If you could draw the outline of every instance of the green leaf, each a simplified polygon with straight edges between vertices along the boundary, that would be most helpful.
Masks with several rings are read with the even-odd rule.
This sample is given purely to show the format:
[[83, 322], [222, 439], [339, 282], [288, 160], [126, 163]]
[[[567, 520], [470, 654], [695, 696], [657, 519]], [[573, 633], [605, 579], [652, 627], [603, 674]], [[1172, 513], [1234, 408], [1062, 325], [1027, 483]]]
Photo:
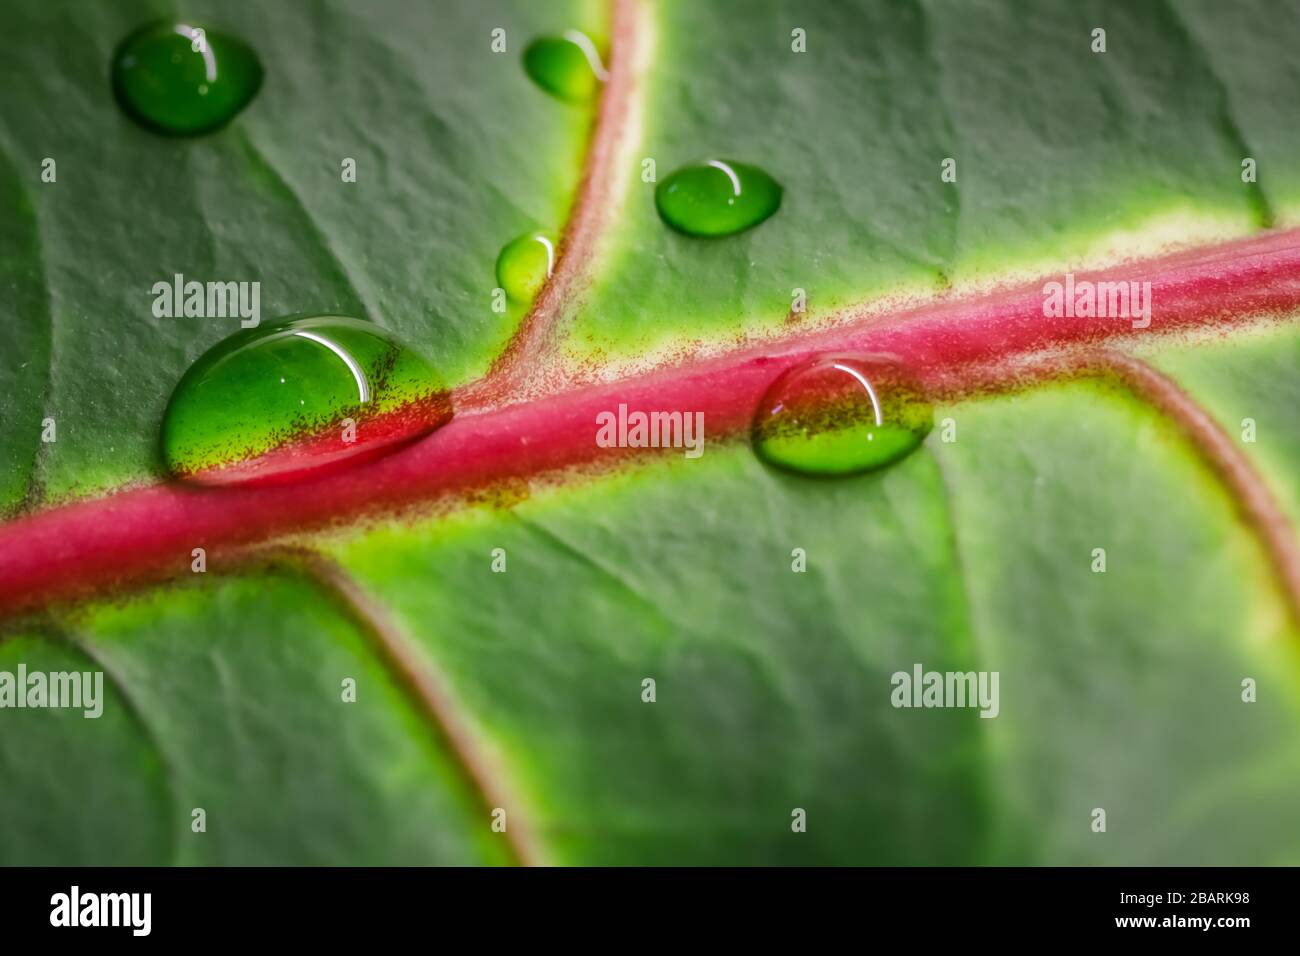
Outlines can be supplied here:
[[[115, 103], [107, 74], [113, 49], [132, 29], [164, 15], [155, 4], [136, 1], [92, 6], [62, 0], [16, 5], [0, 43], [6, 88], [27, 90], [7, 104], [0, 130], [0, 189], [9, 210], [0, 228], [6, 290], [0, 318], [18, 337], [0, 359], [0, 421], [5, 422], [3, 505], [23, 498], [19, 469], [29, 469], [42, 411], [58, 421], [58, 442], [42, 446], [33, 480], [49, 500], [97, 492], [159, 475], [158, 427], [170, 391], [199, 354], [240, 329], [238, 320], [155, 318], [151, 288], [178, 273], [200, 281], [259, 281], [263, 318], [308, 312], [349, 315], [375, 321], [417, 348], [453, 383], [480, 375], [504, 344], [518, 317], [492, 311], [493, 263], [501, 244], [530, 227], [560, 225], [578, 178], [589, 113], [550, 101], [518, 69], [522, 42], [536, 32], [591, 15], [588, 3], [450, 3], [434, 7], [395, 0], [370, 4], [270, 5], [253, 1], [188, 4], [185, 15], [249, 40], [269, 75], [255, 101], [224, 130], [191, 140], [161, 136], [135, 124]], [[515, 39], [508, 56], [491, 53], [489, 33], [496, 26]], [[41, 162], [55, 159], [57, 182], [42, 183]], [[343, 159], [357, 161], [356, 183], [341, 181]]]
[[[142, 1], [103, 6], [22, 0], [0, 45], [0, 71], [31, 86], [0, 124], [0, 318], [15, 347], [0, 355], [0, 501], [19, 514], [68, 515], [67, 503], [160, 478], [156, 436], [169, 391], [198, 355], [236, 330], [216, 320], [153, 318], [148, 289], [173, 275], [262, 281], [264, 315], [335, 311], [377, 321], [424, 354], [455, 384], [479, 380], [512, 339], [530, 392], [463, 391], [462, 435], [515, 443], [520, 469], [444, 495], [433, 472], [420, 500], [273, 535], [251, 526], [206, 553], [206, 573], [191, 573], [191, 544], [166, 555], [173, 579], [41, 606], [0, 623], [0, 671], [103, 671], [103, 717], [56, 709], [0, 709], [0, 863], [349, 864], [1293, 864], [1300, 860], [1296, 567], [1293, 525], [1300, 520], [1300, 337], [1289, 274], [1224, 280], [1196, 330], [1124, 329], [1108, 345], [1146, 364], [1060, 348], [1024, 356], [1010, 326], [993, 351], [1014, 363], [1060, 360], [1050, 373], [994, 388], [949, 354], [960, 345], [940, 319], [935, 360], [960, 384], [936, 395], [935, 426], [918, 451], [887, 469], [831, 481], [780, 473], [759, 462], [742, 427], [708, 431], [702, 457], [666, 453], [533, 468], [529, 448], [564, 432], [567, 393], [665, 363], [708, 377], [715, 357], [778, 372], [797, 343], [890, 323], [906, 306], [968, 299], [997, 315], [988, 287], [1237, 239], [1300, 221], [1299, 138], [1279, 94], [1300, 80], [1289, 45], [1298, 11], [1264, 3], [858, 3], [634, 4], [520, 2], [356, 5], [203, 4], [185, 14], [247, 39], [267, 67], [259, 97], [221, 132], [185, 141], [139, 129], [112, 102], [106, 63], [118, 39], [160, 12]], [[784, 187], [780, 211], [754, 229], [720, 241], [684, 237], [658, 219], [643, 160], [659, 175], [715, 154], [758, 165]], [[531, 84], [520, 61], [528, 41], [574, 27], [609, 40], [612, 78], [599, 107], [563, 104]], [[508, 240], [537, 228], [566, 232], [571, 246], [533, 310], [491, 311], [495, 256]], [[929, 670], [998, 673], [998, 712], [895, 707], [894, 674]], [[129, 495], [96, 502], [65, 547], [81, 568], [128, 511]], [[503, 433], [532, 407], [554, 410], [555, 433]], [[0, 526], [0, 564], [24, 545]], [[782, 334], [758, 359], [735, 348]], [[158, 522], [184, 522], [185, 507], [170, 499]], [[342, 158], [357, 159], [357, 183], [340, 181]], [[508, 53], [490, 52], [493, 28], [506, 29]], [[39, 441], [45, 416], [58, 421], [57, 442]], [[45, 156], [58, 160], [57, 183], [39, 178]], [[807, 292], [808, 314], [790, 313], [795, 290]]]
[[[1213, 2], [1141, 3], [1005, 2], [975, 5], [959, 0], [812, 4], [793, 13], [783, 0], [759, 0], [738, 17], [729, 4], [664, 4], [656, 20], [639, 155], [655, 158], [661, 178], [681, 163], [717, 153], [758, 162], [787, 188], [782, 210], [768, 226], [727, 243], [708, 243], [663, 229], [654, 210], [653, 189], [633, 171], [605, 267], [571, 337], [576, 362], [597, 354], [631, 360], [648, 349], [675, 354], [683, 339], [723, 340], [786, 322], [794, 288], [807, 292], [809, 321], [870, 300], [895, 309], [900, 300], [1015, 275], [1034, 276], [1151, 252], [1169, 243], [1207, 243], [1247, 234], [1265, 222], [1300, 223], [1300, 179], [1293, 160], [1300, 141], [1278, 93], [1299, 81], [1286, 37], [1300, 10], [1260, 1], [1230, 11]], [[1240, 160], [1258, 159], [1258, 184], [1242, 183]], [[1091, 53], [1091, 29], [1107, 28], [1107, 53]], [[791, 53], [790, 30], [806, 30], [808, 52]], [[939, 181], [943, 159], [956, 159], [956, 183]], [[657, 292], [666, 286], [686, 290], [690, 303]]]

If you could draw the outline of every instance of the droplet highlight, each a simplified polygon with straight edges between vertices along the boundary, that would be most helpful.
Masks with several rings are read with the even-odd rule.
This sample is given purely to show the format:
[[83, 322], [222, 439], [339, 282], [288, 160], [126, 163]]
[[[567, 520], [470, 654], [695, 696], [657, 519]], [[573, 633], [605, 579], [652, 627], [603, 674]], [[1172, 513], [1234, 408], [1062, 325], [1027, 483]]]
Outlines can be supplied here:
[[114, 92], [122, 108], [137, 121], [154, 130], [176, 135], [194, 135], [220, 128], [242, 110], [255, 97], [263, 80], [263, 68], [254, 50], [238, 38], [189, 23], [160, 22], [148, 25], [130, 35], [120, 44], [114, 56], [111, 69]]
[[164, 414], [160, 444], [165, 465], [171, 476], [206, 484], [226, 485], [293, 481], [343, 463], [383, 455], [438, 428], [453, 416], [445, 384], [425, 360], [373, 323], [341, 316], [316, 316], [291, 319], [235, 334], [203, 354], [178, 382]]
[[768, 389], [758, 407], [752, 427], [752, 444], [759, 457], [770, 465], [792, 473], [823, 476], [849, 476], [873, 470], [903, 459], [918, 447], [933, 426], [933, 406], [915, 376], [894, 357], [880, 355], [821, 356], [784, 371]]
[[499, 286], [505, 290], [507, 299], [518, 305], [526, 305], [532, 301], [554, 269], [558, 241], [552, 233], [541, 231], [534, 231], [518, 237], [503, 247], [497, 259], [496, 273]]
[[593, 100], [608, 77], [597, 44], [586, 34], [577, 30], [569, 30], [560, 36], [544, 36], [533, 41], [525, 50], [523, 60], [525, 71], [536, 84], [552, 96], [569, 103], [586, 103]]
[[780, 207], [784, 190], [767, 172], [753, 165], [729, 160], [713, 159], [676, 170], [658, 184], [655, 193], [656, 208], [663, 221], [676, 230], [692, 236], [707, 237], [727, 236], [752, 228], [772, 216]]

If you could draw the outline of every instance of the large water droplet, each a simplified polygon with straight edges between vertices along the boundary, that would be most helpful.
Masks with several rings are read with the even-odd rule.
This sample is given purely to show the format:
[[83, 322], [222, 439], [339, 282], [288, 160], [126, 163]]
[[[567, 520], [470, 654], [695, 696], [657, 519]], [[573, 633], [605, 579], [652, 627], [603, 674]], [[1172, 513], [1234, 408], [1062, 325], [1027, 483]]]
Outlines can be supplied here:
[[163, 420], [161, 442], [164, 461], [172, 475], [209, 484], [266, 483], [294, 480], [342, 462], [381, 455], [437, 428], [452, 416], [444, 384], [424, 360], [373, 323], [337, 316], [301, 317], [238, 333], [210, 349], [185, 373], [173, 392]]
[[715, 237], [730, 235], [758, 225], [776, 212], [782, 200], [782, 187], [765, 171], [749, 164], [715, 159], [676, 170], [658, 184], [655, 193], [656, 207], [662, 219], [674, 229], [692, 236]]
[[187, 23], [162, 22], [146, 26], [126, 38], [117, 49], [112, 62], [112, 86], [121, 105], [134, 119], [156, 130], [177, 135], [193, 135], [221, 127], [247, 105], [261, 86], [263, 71], [259, 59], [249, 46], [237, 38]]
[[899, 361], [887, 355], [821, 356], [784, 371], [763, 396], [754, 420], [752, 434], [754, 449], [763, 460], [779, 468], [801, 474], [832, 476], [852, 475], [878, 468], [903, 458], [918, 447], [933, 425], [933, 408], [919, 382]]
[[499, 285], [504, 289], [509, 300], [518, 304], [529, 304], [550, 275], [554, 267], [557, 244], [555, 237], [550, 232], [538, 231], [523, 235], [509, 242], [500, 252], [496, 265], [496, 272]]
[[592, 100], [608, 77], [595, 43], [585, 34], [576, 30], [568, 30], [561, 36], [544, 36], [533, 41], [525, 50], [523, 60], [526, 72], [542, 89], [559, 99], [573, 103], [584, 103]]

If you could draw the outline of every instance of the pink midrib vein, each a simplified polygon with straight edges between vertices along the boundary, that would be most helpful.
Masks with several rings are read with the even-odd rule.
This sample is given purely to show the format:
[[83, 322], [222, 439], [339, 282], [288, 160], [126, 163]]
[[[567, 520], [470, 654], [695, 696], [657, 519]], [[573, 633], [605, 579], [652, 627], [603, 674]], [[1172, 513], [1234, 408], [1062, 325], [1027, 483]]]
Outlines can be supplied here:
[[189, 572], [193, 548], [206, 548], [209, 558], [287, 534], [346, 522], [351, 518], [577, 466], [597, 468], [636, 452], [596, 446], [596, 416], [625, 404], [629, 411], [703, 412], [710, 441], [743, 432], [762, 394], [777, 375], [792, 364], [825, 352], [889, 352], [910, 365], [938, 393], [956, 396], [1003, 382], [1017, 357], [1064, 355], [1081, 348], [1199, 327], [1230, 327], [1300, 308], [1300, 231], [1287, 231], [1078, 277], [1095, 281], [1150, 281], [1154, 318], [1149, 329], [1135, 330], [1123, 319], [1044, 318], [1042, 285], [960, 301], [933, 304], [881, 319], [868, 317], [832, 328], [616, 382], [582, 387], [530, 402], [463, 414], [423, 441], [383, 459], [319, 479], [289, 486], [210, 489], [164, 484], [133, 489], [24, 516], [0, 526], [0, 613], [12, 612], [132, 582]]

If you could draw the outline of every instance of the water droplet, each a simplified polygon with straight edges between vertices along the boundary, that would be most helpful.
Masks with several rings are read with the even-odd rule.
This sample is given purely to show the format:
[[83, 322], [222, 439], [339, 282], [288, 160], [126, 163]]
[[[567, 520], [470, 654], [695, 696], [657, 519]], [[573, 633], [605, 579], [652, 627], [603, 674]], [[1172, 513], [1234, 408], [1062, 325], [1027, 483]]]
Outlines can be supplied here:
[[530, 303], [550, 275], [554, 266], [557, 244], [555, 237], [550, 232], [536, 231], [521, 236], [511, 241], [501, 251], [496, 262], [496, 272], [499, 285], [506, 293], [508, 299], [518, 304]]
[[608, 76], [596, 45], [588, 35], [576, 30], [568, 30], [561, 36], [544, 36], [533, 41], [525, 50], [523, 60], [526, 72], [542, 89], [559, 99], [573, 103], [585, 103], [593, 99]]
[[173, 392], [163, 420], [161, 442], [165, 465], [172, 475], [208, 484], [288, 482], [346, 461], [381, 455], [434, 430], [451, 418], [451, 406], [440, 378], [422, 358], [371, 322], [337, 316], [316, 316], [291, 319], [234, 334], [208, 351], [185, 373]]
[[784, 470], [807, 475], [840, 476], [866, 472], [901, 459], [917, 448], [933, 426], [933, 408], [920, 383], [898, 360], [884, 355], [821, 356], [784, 371], [765, 393], [755, 416], [752, 433], [754, 449], [765, 462]]
[[656, 207], [662, 219], [672, 228], [692, 236], [712, 237], [727, 236], [758, 225], [776, 212], [782, 200], [782, 187], [766, 172], [752, 165], [728, 160], [713, 159], [676, 170], [658, 184], [655, 193]]
[[142, 28], [124, 39], [113, 57], [112, 78], [115, 93], [123, 109], [142, 124], [161, 132], [191, 136], [223, 126], [249, 103], [260, 87], [264, 73], [258, 57], [248, 45], [234, 37], [184, 23], [159, 22]]

